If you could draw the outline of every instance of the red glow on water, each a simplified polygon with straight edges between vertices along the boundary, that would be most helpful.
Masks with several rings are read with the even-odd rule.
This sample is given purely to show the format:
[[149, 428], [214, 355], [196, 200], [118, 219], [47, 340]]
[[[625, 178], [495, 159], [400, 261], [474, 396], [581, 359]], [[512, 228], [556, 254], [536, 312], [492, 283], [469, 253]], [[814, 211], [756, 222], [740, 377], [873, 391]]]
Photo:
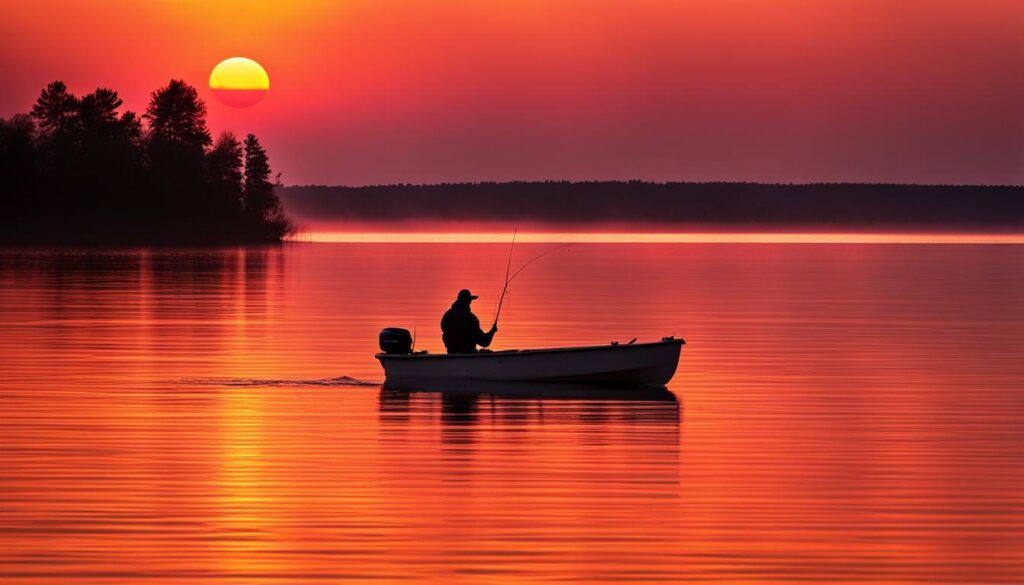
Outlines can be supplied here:
[[[464, 285], [481, 295], [474, 307], [484, 319], [493, 313], [507, 256], [505, 246], [467, 243], [429, 245], [348, 243], [233, 249], [0, 252], [0, 351], [4, 374], [0, 384], [0, 578], [22, 583], [289, 583], [359, 576], [366, 581], [484, 582], [642, 580], [676, 583], [709, 579], [729, 583], [1021, 583], [1023, 448], [1020, 383], [1024, 376], [1024, 257], [1021, 246], [928, 245], [582, 244], [546, 257], [521, 275], [506, 298], [496, 348], [545, 347], [677, 335], [688, 339], [669, 401], [521, 398], [390, 393], [374, 388], [303, 384], [344, 375], [379, 381], [381, 369], [372, 357], [379, 328], [396, 325], [418, 328], [418, 347], [439, 350], [438, 318]], [[512, 259], [515, 266], [549, 246], [525, 242]]]

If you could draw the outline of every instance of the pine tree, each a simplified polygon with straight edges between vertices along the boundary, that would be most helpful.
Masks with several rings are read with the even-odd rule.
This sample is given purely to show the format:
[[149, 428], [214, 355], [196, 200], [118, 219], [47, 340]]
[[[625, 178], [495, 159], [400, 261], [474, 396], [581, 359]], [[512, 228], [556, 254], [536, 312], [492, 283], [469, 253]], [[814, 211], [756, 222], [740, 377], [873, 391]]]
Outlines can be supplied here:
[[249, 133], [246, 138], [244, 144], [245, 171], [244, 192], [245, 211], [257, 238], [269, 240], [278, 240], [292, 231], [292, 227], [285, 215], [279, 200], [274, 190], [275, 184], [270, 180], [271, 170], [267, 154], [255, 135]]
[[219, 136], [212, 149], [207, 153], [206, 158], [207, 177], [214, 200], [214, 204], [217, 208], [216, 212], [232, 219], [240, 219], [243, 206], [243, 148], [241, 143], [232, 132], [224, 132]]
[[150, 129], [147, 146], [150, 186], [147, 195], [153, 198], [151, 221], [165, 221], [169, 232], [182, 229], [169, 227], [174, 224], [188, 226], [198, 240], [217, 238], [218, 222], [209, 212], [210, 205], [205, 177], [205, 150], [212, 141], [206, 125], [206, 107], [195, 89], [181, 80], [171, 80], [168, 85], [152, 93], [144, 118], [148, 121]]
[[271, 170], [268, 157], [266, 152], [255, 135], [250, 133], [246, 137], [244, 144], [244, 201], [247, 214], [256, 221], [263, 221], [272, 210], [274, 200], [273, 185], [270, 180]]
[[206, 109], [205, 102], [199, 99], [197, 90], [181, 80], [171, 80], [167, 86], [152, 93], [149, 105], [144, 116], [148, 120], [153, 140], [161, 142], [175, 143], [201, 149], [213, 142], [206, 126]]
[[69, 92], [63, 81], [54, 81], [41, 91], [40, 96], [32, 107], [31, 114], [38, 122], [40, 130], [45, 134], [52, 136], [62, 135], [68, 133], [77, 125], [79, 99]]
[[116, 131], [116, 127], [118, 123], [118, 116], [117, 111], [123, 103], [116, 91], [105, 88], [98, 88], [94, 92], [83, 97], [78, 103], [79, 116], [83, 129], [87, 132], [98, 134], [104, 134], [112, 130]]

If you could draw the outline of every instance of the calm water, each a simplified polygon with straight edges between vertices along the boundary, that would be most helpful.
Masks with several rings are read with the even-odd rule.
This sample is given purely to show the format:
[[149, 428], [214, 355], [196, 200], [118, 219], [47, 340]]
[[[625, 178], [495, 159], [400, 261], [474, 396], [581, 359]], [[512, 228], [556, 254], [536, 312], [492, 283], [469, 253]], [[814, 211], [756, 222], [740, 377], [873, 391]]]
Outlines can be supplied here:
[[[191, 251], [0, 251], [0, 581], [6, 583], [320, 583], [334, 581], [472, 583], [538, 582], [865, 583], [1024, 583], [1024, 247], [992, 245], [580, 245], [553, 253], [518, 277], [506, 302], [496, 347], [507, 348], [682, 336], [688, 340], [671, 392], [645, 400], [402, 394], [350, 383], [383, 378], [372, 356], [380, 327], [416, 327], [418, 348], [439, 349], [438, 317], [463, 285], [482, 295], [475, 309], [488, 322], [504, 273], [504, 244], [291, 244], [282, 248]], [[519, 247], [517, 263], [548, 247]]]

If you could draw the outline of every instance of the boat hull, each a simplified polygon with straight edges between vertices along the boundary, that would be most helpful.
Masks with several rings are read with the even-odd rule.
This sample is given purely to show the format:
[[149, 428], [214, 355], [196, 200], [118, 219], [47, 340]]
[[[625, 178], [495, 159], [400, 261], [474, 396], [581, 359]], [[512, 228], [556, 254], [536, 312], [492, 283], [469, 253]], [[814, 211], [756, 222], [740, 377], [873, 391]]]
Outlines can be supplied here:
[[468, 354], [410, 354], [406, 355], [380, 354], [374, 356], [382, 363], [387, 381], [411, 383], [450, 380], [523, 382], [555, 382], [623, 386], [663, 386], [671, 380], [677, 368], [683, 339], [668, 339], [660, 342], [549, 349], [491, 352]]

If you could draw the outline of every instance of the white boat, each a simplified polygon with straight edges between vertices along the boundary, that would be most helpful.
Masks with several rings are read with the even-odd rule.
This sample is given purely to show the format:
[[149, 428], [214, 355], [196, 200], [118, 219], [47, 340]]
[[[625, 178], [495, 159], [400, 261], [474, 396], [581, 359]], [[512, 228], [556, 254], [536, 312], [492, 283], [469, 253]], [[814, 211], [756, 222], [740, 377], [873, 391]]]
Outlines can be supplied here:
[[657, 342], [618, 344], [594, 346], [498, 351], [467, 354], [395, 353], [378, 353], [375, 357], [382, 363], [387, 382], [401, 381], [407, 383], [453, 380], [521, 382], [562, 382], [622, 386], [663, 386], [669, 382], [677, 369], [680, 353], [684, 340], [668, 337]]

